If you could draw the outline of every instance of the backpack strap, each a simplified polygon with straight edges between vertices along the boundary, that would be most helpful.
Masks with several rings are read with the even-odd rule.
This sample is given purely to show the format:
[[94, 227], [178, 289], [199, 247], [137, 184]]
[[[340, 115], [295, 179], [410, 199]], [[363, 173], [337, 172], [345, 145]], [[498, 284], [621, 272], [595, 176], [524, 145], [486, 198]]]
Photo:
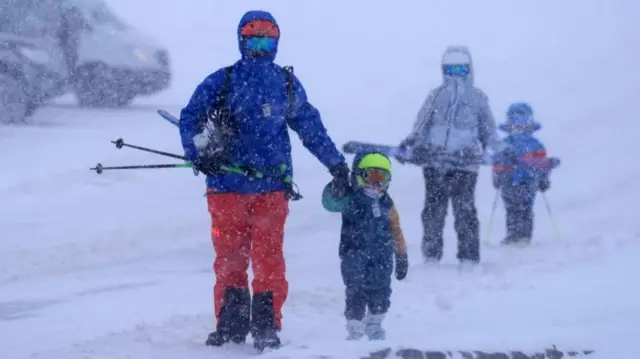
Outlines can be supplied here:
[[[285, 79], [287, 95], [287, 102], [288, 102], [286, 111], [285, 116], [287, 123], [293, 120], [293, 108], [295, 101], [294, 84], [294, 80], [293, 76], [294, 70], [292, 66], [285, 66], [282, 68], [285, 75]], [[301, 194], [296, 190], [292, 187], [296, 186], [292, 181], [287, 184], [288, 189], [284, 197], [288, 200], [296, 201], [303, 198]]]
[[283, 70], [285, 74], [286, 80], [285, 79], [286, 84], [288, 104], [286, 112], [286, 117], [287, 123], [293, 119], [293, 107], [295, 100], [294, 85], [294, 81], [293, 76], [294, 70], [292, 66], [283, 66]]
[[214, 99], [212, 109], [212, 116], [216, 129], [224, 130], [225, 129], [230, 129], [231, 125], [231, 120], [230, 111], [228, 105], [228, 98], [231, 87], [231, 77], [233, 70], [233, 66], [225, 67], [225, 77], [224, 84], [218, 95]]
[[231, 89], [231, 79], [233, 70], [233, 66], [229, 66], [224, 69], [225, 73], [224, 84], [212, 101], [210, 108], [207, 114], [200, 122], [199, 132], [203, 131], [208, 122], [212, 122], [216, 133], [211, 135], [216, 139], [210, 142], [210, 150], [217, 148], [226, 148], [228, 143], [237, 135], [237, 127], [232, 115], [231, 110], [228, 105], [228, 99]]

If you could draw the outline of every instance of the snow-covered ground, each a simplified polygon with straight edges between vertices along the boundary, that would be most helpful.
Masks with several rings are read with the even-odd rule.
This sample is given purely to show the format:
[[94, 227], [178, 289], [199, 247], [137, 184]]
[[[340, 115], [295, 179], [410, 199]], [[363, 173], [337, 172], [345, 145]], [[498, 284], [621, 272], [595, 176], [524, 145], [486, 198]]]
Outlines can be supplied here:
[[[410, 246], [411, 268], [406, 282], [394, 282], [393, 304], [387, 322], [388, 340], [382, 343], [344, 342], [343, 295], [337, 252], [340, 217], [323, 211], [319, 199], [322, 188], [330, 178], [326, 170], [294, 140], [295, 177], [306, 199], [291, 204], [285, 243], [291, 294], [285, 306], [283, 339], [290, 345], [265, 357], [292, 358], [357, 358], [387, 346], [439, 350], [541, 350], [555, 344], [560, 349], [595, 349], [599, 358], [638, 358], [640, 351], [633, 340], [639, 336], [640, 294], [634, 275], [640, 271], [640, 225], [637, 218], [640, 189], [636, 144], [640, 137], [639, 81], [640, 45], [637, 40], [640, 5], [625, 0], [507, 1], [379, 1], [311, 2], [205, 1], [145, 0], [110, 0], [114, 8], [126, 19], [163, 41], [172, 52], [175, 80], [172, 89], [122, 110], [81, 110], [63, 106], [39, 110], [31, 126], [0, 127], [0, 358], [156, 358], [244, 358], [255, 354], [246, 348], [217, 349], [203, 346], [206, 335], [213, 329], [211, 247], [202, 176], [185, 169], [94, 172], [88, 170], [98, 162], [109, 165], [173, 162], [162, 157], [128, 149], [117, 150], [109, 141], [121, 137], [132, 143], [180, 153], [178, 131], [155, 114], [158, 107], [177, 113], [204, 75], [237, 59], [236, 24], [245, 9], [266, 8], [278, 18], [283, 32], [278, 63], [292, 64], [338, 145], [353, 138], [395, 144], [408, 132], [426, 91], [440, 82], [439, 57], [447, 44], [468, 44], [475, 58], [476, 82], [488, 95], [499, 122], [509, 101], [530, 101], [544, 127], [540, 135], [553, 155], [561, 157], [564, 165], [554, 174], [548, 198], [562, 238], [557, 239], [541, 198], [537, 205], [536, 246], [518, 250], [485, 245], [480, 271], [460, 274], [454, 264], [455, 235], [448, 220], [445, 264], [426, 268], [419, 255], [423, 185], [419, 168], [396, 165], [392, 190]], [[477, 202], [485, 235], [494, 194], [487, 168], [479, 180]], [[504, 233], [504, 214], [500, 206], [490, 241], [496, 244]]]

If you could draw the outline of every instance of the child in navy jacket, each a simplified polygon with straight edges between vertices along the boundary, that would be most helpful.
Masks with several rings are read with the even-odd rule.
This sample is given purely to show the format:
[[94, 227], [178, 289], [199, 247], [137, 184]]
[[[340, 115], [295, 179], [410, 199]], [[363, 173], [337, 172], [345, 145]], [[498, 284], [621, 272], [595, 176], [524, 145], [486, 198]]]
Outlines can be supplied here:
[[534, 213], [533, 209], [537, 191], [546, 192], [550, 187], [549, 175], [552, 168], [559, 164], [559, 160], [549, 158], [542, 142], [532, 134], [541, 129], [541, 125], [534, 120], [532, 107], [525, 103], [515, 103], [509, 106], [507, 113], [507, 121], [497, 127], [509, 135], [503, 139], [505, 149], [493, 156], [493, 184], [496, 189], [501, 189], [502, 198], [506, 209], [506, 219], [507, 235], [502, 244], [514, 244], [529, 245], [533, 232]]
[[[407, 247], [399, 222], [399, 215], [387, 190], [391, 177], [391, 164], [388, 157], [379, 153], [363, 153], [356, 155], [353, 163], [351, 177], [352, 191], [343, 199], [330, 195], [332, 183], [327, 186], [323, 195], [323, 204], [326, 209], [333, 212], [342, 212], [342, 224], [339, 254], [341, 261], [341, 272], [345, 288], [345, 318], [347, 322], [348, 340], [358, 340], [366, 334], [370, 340], [385, 339], [385, 332], [382, 326], [382, 322], [391, 304], [391, 285], [395, 257], [395, 275], [397, 280], [403, 280], [407, 274], [408, 266]], [[339, 206], [334, 205], [339, 202]]]

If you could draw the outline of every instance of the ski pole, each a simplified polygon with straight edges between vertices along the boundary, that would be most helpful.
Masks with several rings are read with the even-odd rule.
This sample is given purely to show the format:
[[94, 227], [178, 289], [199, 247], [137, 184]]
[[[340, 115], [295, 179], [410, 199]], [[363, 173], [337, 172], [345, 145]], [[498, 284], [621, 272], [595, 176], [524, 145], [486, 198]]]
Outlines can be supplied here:
[[[171, 168], [193, 168], [193, 165], [190, 163], [178, 164], [159, 164], [143, 165], [121, 166], [114, 166], [106, 167], [99, 163], [94, 167], [89, 170], [93, 170], [100, 174], [101, 174], [103, 170], [113, 170], [136, 169], [148, 169]], [[237, 167], [225, 166], [221, 166], [221, 169], [225, 171], [230, 172], [241, 174], [249, 177], [256, 178], [260, 178], [264, 177], [264, 174], [255, 171], [251, 171]]]
[[[147, 152], [187, 161], [187, 157], [183, 156], [149, 148], [133, 145], [125, 143], [122, 138], [110, 142], [115, 144], [118, 149], [125, 147], [136, 149]], [[226, 166], [224, 165], [220, 167], [224, 171], [236, 173], [255, 178], [262, 178], [266, 176], [258, 171], [253, 170], [249, 168], [234, 166]], [[190, 164], [189, 167], [193, 167]]]
[[172, 168], [192, 168], [192, 165], [188, 163], [182, 164], [159, 164], [143, 165], [121, 166], [103, 166], [100, 162], [94, 167], [89, 169], [97, 172], [97, 174], [101, 174], [105, 170], [114, 170], [137, 169], [151, 169]]
[[[106, 167], [99, 163], [94, 167], [89, 170], [93, 170], [100, 174], [101, 174], [103, 170], [111, 170], [134, 169], [147, 169], [170, 168], [193, 168], [193, 165], [190, 163], [178, 164], [161, 164], [143, 165], [121, 166], [116, 166]], [[266, 177], [263, 173], [247, 168], [231, 166], [226, 166], [224, 165], [219, 168], [224, 171], [229, 172], [245, 175], [245, 176], [257, 179]], [[286, 183], [291, 181], [287, 178], [281, 180]]]
[[544, 192], [542, 192], [542, 196], [545, 203], [545, 206], [551, 222], [555, 233], [558, 240], [562, 240], [562, 238], [559, 231], [557, 223], [554, 216], [553, 215], [549, 202]]
[[[280, 176], [266, 175], [250, 167], [240, 166], [233, 166], [223, 165], [219, 168], [224, 171], [240, 174], [254, 179], [263, 178], [271, 178], [279, 180], [288, 185], [294, 184], [289, 176], [284, 177]], [[192, 168], [195, 176], [199, 176], [199, 171], [194, 167], [192, 163], [187, 162], [186, 164], [176, 165], [149, 165], [120, 167], [116, 168], [114, 167], [110, 168], [104, 167], [100, 164], [90, 170], [96, 170], [96, 172], [100, 174], [105, 169], [131, 169], [154, 168]], [[140, 146], [133, 145], [125, 143], [121, 137], [116, 140], [110, 142], [116, 145], [116, 148], [120, 149], [124, 147], [127, 147], [147, 152], [183, 160], [188, 161], [186, 157], [171, 153]]]
[[[161, 155], [173, 158], [179, 159], [186, 160], [186, 157], [170, 153], [163, 151], [156, 150], [144, 147], [124, 143], [123, 139], [120, 138], [115, 141], [111, 141], [111, 143], [115, 144], [118, 149], [125, 147], [136, 149], [147, 152]], [[193, 167], [193, 172], [195, 176], [199, 176], [199, 171]]]
[[124, 142], [122, 138], [110, 142], [116, 145], [116, 148], [121, 149], [124, 147], [127, 147], [151, 153], [157, 154], [168, 157], [177, 159], [186, 160], [186, 157], [179, 155], [167, 152], [139, 146], [128, 144]]
[[490, 243], [490, 236], [491, 236], [494, 219], [497, 208], [499, 197], [500, 190], [498, 189], [497, 188], [494, 198], [491, 213], [490, 215], [488, 227], [485, 238], [485, 243]]

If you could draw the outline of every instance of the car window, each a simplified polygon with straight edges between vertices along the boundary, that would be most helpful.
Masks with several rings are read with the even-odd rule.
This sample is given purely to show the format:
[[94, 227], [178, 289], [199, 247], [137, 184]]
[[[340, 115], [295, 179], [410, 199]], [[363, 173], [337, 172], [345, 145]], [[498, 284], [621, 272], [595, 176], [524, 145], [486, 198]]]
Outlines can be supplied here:
[[55, 36], [60, 20], [60, 14], [56, 5], [50, 1], [28, 0], [0, 0], [0, 31], [10, 33], [21, 36], [38, 38]]
[[99, 24], [109, 25], [123, 30], [127, 27], [111, 10], [105, 3], [100, 2], [96, 2], [91, 10], [91, 15], [94, 21]]

